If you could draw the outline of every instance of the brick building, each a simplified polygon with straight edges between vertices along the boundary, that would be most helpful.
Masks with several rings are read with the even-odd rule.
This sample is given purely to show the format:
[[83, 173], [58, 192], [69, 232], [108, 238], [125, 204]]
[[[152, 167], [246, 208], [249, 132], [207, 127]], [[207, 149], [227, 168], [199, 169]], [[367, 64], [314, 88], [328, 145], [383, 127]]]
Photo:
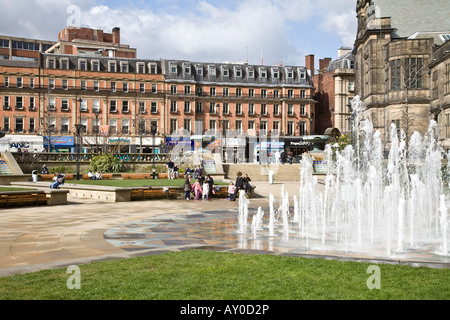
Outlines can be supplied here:
[[[76, 124], [81, 124], [83, 129], [83, 144], [87, 152], [100, 148], [109, 149], [113, 146], [122, 152], [138, 152], [154, 148], [164, 151], [169, 136], [182, 130], [189, 135], [211, 136], [230, 135], [221, 141], [229, 147], [237, 142], [236, 134], [245, 134], [245, 151], [240, 143], [235, 146], [252, 162], [257, 159], [249, 156], [254, 150], [262, 150], [257, 135], [280, 136], [277, 148], [299, 154], [307, 150], [307, 146], [297, 147], [288, 141], [302, 141], [301, 136], [314, 133], [314, 87], [309, 72], [305, 67], [249, 65], [245, 63], [204, 63], [176, 60], [153, 60], [136, 58], [136, 50], [120, 43], [120, 30], [116, 27], [110, 35], [97, 30], [69, 27], [60, 32], [59, 41], [40, 54], [37, 61], [18, 61], [0, 60], [0, 81], [1, 127], [9, 133], [46, 136], [51, 148], [59, 150], [59, 146], [52, 141], [51, 137], [66, 141], [65, 137], [74, 137]], [[65, 143], [60, 151], [68, 151]]]

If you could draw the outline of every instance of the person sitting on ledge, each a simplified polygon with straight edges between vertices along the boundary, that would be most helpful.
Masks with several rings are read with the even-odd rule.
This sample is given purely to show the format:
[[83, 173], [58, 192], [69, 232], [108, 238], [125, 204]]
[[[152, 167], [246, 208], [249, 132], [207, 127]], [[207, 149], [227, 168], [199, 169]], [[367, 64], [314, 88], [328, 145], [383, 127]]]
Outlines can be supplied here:
[[89, 179], [94, 180], [96, 180], [96, 175], [90, 170], [89, 169], [88, 175]]

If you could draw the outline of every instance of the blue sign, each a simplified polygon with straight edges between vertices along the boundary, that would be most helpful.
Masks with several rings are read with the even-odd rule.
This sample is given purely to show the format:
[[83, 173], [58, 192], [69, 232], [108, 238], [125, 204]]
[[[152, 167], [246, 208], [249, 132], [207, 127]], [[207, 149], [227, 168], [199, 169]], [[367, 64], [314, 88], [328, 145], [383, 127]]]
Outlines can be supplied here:
[[[64, 147], [74, 147], [74, 137], [72, 136], [52, 136], [51, 135], [50, 140], [52, 147], [57, 147], [55, 148]], [[48, 136], [44, 136], [44, 147], [47, 147], [48, 145], [48, 141], [49, 137]]]

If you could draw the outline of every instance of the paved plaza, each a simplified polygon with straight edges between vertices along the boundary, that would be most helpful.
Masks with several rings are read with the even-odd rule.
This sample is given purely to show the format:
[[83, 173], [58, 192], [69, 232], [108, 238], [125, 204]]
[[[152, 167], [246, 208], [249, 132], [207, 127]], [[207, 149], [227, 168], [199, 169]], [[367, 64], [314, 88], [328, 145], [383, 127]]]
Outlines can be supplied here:
[[[253, 238], [250, 229], [248, 234], [238, 233], [238, 213], [239, 203], [217, 198], [209, 201], [162, 200], [107, 203], [69, 197], [69, 204], [61, 206], [46, 206], [6, 209], [1, 209], [2, 218], [0, 222], [0, 277], [15, 274], [118, 258], [124, 258], [197, 248], [210, 250], [249, 253], [262, 253], [297, 256], [318, 257], [333, 259], [384, 262], [376, 257], [306, 250], [292, 242], [282, 241], [281, 237], [265, 237]], [[277, 198], [283, 188], [290, 196], [298, 194], [299, 183], [295, 182], [278, 182], [270, 185], [266, 182], [255, 182], [257, 196], [250, 200], [250, 218], [260, 206], [268, 213], [268, 201], [270, 192]], [[398, 262], [413, 265], [427, 265], [433, 267], [448, 267], [450, 263], [448, 259], [435, 260], [432, 256], [423, 256]]]

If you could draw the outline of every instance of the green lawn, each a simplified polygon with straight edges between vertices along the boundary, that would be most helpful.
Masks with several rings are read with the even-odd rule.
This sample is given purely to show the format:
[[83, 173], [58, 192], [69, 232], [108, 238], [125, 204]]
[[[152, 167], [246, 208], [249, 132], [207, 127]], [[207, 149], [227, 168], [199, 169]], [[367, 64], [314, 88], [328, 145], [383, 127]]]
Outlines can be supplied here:
[[289, 257], [283, 257], [272, 255], [252, 255], [195, 250], [95, 263], [80, 266], [80, 290], [68, 290], [67, 281], [70, 275], [65, 268], [0, 278], [0, 299], [51, 300], [69, 299], [82, 300], [119, 300], [258, 300], [329, 300], [333, 299], [346, 300], [417, 300], [448, 300], [450, 296], [450, 270], [422, 268], [396, 265], [379, 264], [381, 289], [368, 289], [367, 282], [372, 273], [366, 272], [371, 264], [363, 263]]
[[34, 190], [36, 189], [30, 188], [26, 188], [10, 187], [0, 187], [0, 192], [5, 191], [19, 191], [30, 190]]
[[[183, 179], [139, 179], [133, 180], [128, 180], [66, 180], [66, 184], [77, 183], [75, 184], [96, 185], [108, 186], [121, 187], [131, 187], [154, 186], [182, 186], [185, 180]], [[219, 181], [215, 181], [215, 185], [227, 185], [227, 183]], [[190, 181], [193, 183], [193, 180]]]

